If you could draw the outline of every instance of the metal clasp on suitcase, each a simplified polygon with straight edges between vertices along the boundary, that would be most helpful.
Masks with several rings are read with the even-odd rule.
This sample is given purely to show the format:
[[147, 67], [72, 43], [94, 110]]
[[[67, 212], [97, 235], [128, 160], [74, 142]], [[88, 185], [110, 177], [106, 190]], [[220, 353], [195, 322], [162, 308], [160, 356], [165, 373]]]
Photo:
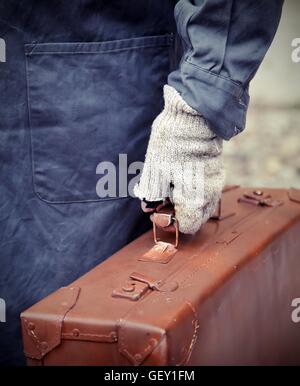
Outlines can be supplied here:
[[150, 276], [137, 272], [133, 272], [130, 276], [128, 281], [121, 287], [116, 289], [112, 293], [112, 297], [125, 298], [130, 300], [135, 301], [139, 300], [148, 290], [155, 290], [161, 292], [171, 292], [175, 291], [178, 287], [178, 283], [176, 282], [165, 283], [165, 282], [161, 280], [157, 280]]
[[248, 203], [257, 206], [277, 207], [283, 204], [283, 201], [279, 200], [273, 200], [270, 194], [266, 194], [262, 191], [260, 190], [256, 190], [251, 193], [249, 193], [245, 192], [242, 197], [238, 198], [238, 202], [243, 203]]

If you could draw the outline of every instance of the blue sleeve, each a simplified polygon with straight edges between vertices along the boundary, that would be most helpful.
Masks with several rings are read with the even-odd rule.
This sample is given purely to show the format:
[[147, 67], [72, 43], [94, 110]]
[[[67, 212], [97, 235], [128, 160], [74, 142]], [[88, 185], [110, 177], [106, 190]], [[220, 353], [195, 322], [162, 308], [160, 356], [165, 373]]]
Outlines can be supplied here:
[[246, 115], [249, 102], [248, 90], [250, 81], [254, 76], [272, 41], [279, 23], [283, 4], [283, 0], [180, 0], [175, 7], [175, 18], [184, 53], [178, 69], [169, 75], [168, 83], [176, 89], [187, 103], [205, 117], [213, 131], [218, 135], [227, 140], [242, 131], [245, 127]]

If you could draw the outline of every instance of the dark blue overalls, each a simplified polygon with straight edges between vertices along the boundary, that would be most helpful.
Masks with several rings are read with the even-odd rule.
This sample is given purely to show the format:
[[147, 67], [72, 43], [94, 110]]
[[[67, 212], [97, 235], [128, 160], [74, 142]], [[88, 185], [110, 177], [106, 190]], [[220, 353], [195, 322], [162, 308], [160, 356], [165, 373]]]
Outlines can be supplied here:
[[[141, 211], [138, 200], [131, 198], [119, 183], [120, 175], [128, 174], [128, 181], [133, 177], [126, 167], [137, 161], [143, 162], [152, 121], [163, 107], [162, 88], [167, 81], [179, 91], [189, 104], [203, 114], [215, 132], [227, 140], [244, 129], [248, 100], [248, 86], [274, 36], [280, 17], [282, 1], [186, 0], [131, 0], [51, 0], [0, 0], [0, 37], [5, 43], [5, 62], [0, 62], [0, 166], [1, 179], [0, 204], [0, 297], [6, 301], [6, 323], [0, 323], [0, 364], [23, 364], [23, 360], [19, 316], [20, 312], [59, 287], [66, 285], [99, 263], [150, 227], [149, 220]], [[116, 165], [116, 197], [99, 197], [96, 187], [102, 175], [101, 161]], [[126, 166], [119, 167], [120, 154], [126, 154]]]

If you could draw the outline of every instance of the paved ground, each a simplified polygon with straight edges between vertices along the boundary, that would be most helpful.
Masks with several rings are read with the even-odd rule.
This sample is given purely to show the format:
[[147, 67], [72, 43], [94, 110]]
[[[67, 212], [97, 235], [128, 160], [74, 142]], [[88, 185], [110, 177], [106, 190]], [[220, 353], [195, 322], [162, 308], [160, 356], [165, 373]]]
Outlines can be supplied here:
[[299, 22], [300, 0], [285, 0], [281, 22], [273, 43], [256, 75], [250, 85], [251, 102], [246, 131], [229, 142], [223, 144], [227, 169], [227, 179], [228, 183], [259, 185], [274, 187], [288, 187], [292, 186], [300, 188], [300, 62], [293, 62], [291, 56], [293, 39], [300, 36], [300, 26]]
[[267, 109], [252, 107], [249, 112], [246, 131], [231, 140], [224, 143], [225, 162], [227, 171], [227, 183], [275, 187], [295, 187], [300, 188], [300, 109], [277, 109], [267, 108]]

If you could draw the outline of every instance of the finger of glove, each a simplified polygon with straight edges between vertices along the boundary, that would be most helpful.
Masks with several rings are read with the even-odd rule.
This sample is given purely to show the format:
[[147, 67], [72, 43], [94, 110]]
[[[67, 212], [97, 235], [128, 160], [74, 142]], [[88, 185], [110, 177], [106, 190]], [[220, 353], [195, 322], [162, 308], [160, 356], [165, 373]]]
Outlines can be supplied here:
[[134, 195], [142, 200], [144, 199], [150, 202], [160, 201], [163, 200], [170, 195], [170, 186], [169, 169], [170, 167], [169, 162], [159, 162], [158, 159], [154, 160], [152, 158], [151, 162], [146, 162], [143, 169], [141, 177], [139, 183], [134, 186]]
[[196, 179], [197, 182], [193, 181], [189, 181], [189, 177], [186, 181], [175, 181], [173, 192], [173, 200], [175, 208], [175, 214], [179, 224], [179, 230], [184, 233], [193, 234], [197, 232], [200, 228], [213, 214], [217, 208], [224, 182], [225, 174], [223, 167], [218, 168], [209, 168], [209, 175], [206, 168], [204, 175], [191, 175], [191, 179]]

